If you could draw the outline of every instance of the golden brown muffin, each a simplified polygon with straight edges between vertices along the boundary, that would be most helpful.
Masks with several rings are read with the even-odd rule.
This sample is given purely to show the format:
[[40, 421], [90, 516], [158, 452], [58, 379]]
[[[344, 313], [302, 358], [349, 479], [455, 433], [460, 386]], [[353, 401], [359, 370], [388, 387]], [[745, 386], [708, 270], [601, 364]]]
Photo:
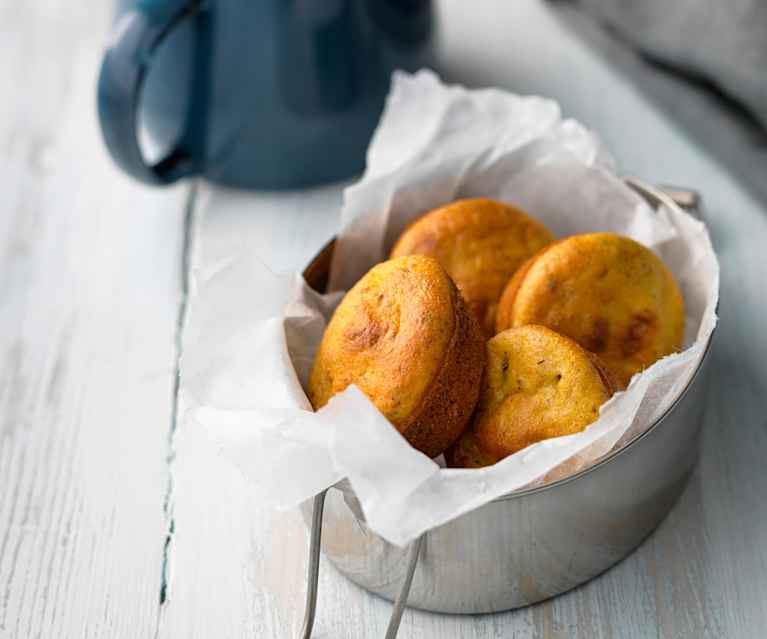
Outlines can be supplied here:
[[355, 383], [412, 445], [431, 457], [439, 455], [455, 441], [465, 427], [476, 404], [484, 361], [484, 341], [481, 331], [451, 279], [435, 259], [424, 256], [407, 256], [381, 263], [372, 268], [345, 296], [327, 327], [315, 358], [309, 381], [308, 396], [315, 410], [326, 404], [331, 397]]
[[433, 256], [441, 263], [455, 282], [469, 307], [474, 313], [488, 338], [494, 334], [495, 316], [497, 304], [506, 283], [519, 266], [528, 258], [553, 240], [553, 236], [544, 226], [516, 208], [491, 199], [481, 198], [460, 200], [428, 212], [405, 229], [392, 250], [391, 258], [404, 255], [421, 254]]
[[652, 251], [631, 239], [609, 233], [595, 233], [569, 237], [546, 247], [521, 266], [509, 282], [501, 297], [496, 318], [496, 331], [532, 323], [544, 325], [575, 340], [583, 347], [597, 354], [615, 374], [622, 385], [626, 386], [633, 375], [664, 356], [681, 349], [684, 329], [684, 306], [681, 293], [670, 271]]
[[582, 348], [574, 341], [542, 326], [528, 325], [501, 332], [487, 343], [487, 361], [478, 408], [470, 426], [454, 446], [446, 451], [448, 466], [472, 468], [490, 465], [532, 444], [548, 438], [578, 433], [599, 417], [599, 407], [616, 391], [617, 383], [608, 370], [595, 355]]

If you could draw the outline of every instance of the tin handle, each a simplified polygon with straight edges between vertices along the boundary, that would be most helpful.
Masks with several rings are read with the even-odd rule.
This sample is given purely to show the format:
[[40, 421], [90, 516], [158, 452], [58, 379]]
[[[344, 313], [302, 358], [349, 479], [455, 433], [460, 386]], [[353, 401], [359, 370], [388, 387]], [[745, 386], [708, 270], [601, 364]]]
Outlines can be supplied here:
[[[315, 618], [317, 599], [324, 503], [327, 489], [315, 496], [313, 501], [307, 582], [308, 580], [304, 620], [299, 639], [310, 639]], [[416, 567], [423, 539], [423, 534], [412, 543], [408, 549], [406, 574], [395, 601], [385, 637], [385, 639], [395, 639], [398, 631], [402, 616], [408, 597]]]
[[697, 191], [683, 187], [666, 185], [655, 187], [633, 177], [626, 177], [624, 180], [627, 185], [641, 196], [652, 206], [656, 208], [663, 205], [673, 208], [675, 206], [684, 210], [697, 219], [703, 221], [703, 216], [701, 212], [701, 196]]

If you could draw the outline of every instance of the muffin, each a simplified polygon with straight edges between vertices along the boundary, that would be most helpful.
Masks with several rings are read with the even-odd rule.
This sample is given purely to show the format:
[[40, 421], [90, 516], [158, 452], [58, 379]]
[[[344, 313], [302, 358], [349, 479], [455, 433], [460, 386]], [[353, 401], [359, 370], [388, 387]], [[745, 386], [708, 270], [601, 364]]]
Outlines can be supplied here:
[[553, 236], [544, 226], [516, 208], [491, 199], [482, 198], [461, 200], [428, 212], [406, 228], [391, 251], [391, 258], [415, 254], [430, 255], [438, 260], [455, 282], [488, 338], [494, 334], [496, 308], [504, 287], [517, 268], [528, 258], [553, 241]]
[[595, 233], [569, 237], [546, 247], [520, 267], [503, 292], [496, 317], [496, 331], [528, 324], [544, 325], [573, 339], [586, 349], [599, 355], [624, 387], [633, 375], [649, 366], [662, 357], [681, 349], [684, 329], [684, 309], [683, 298], [671, 272], [652, 251], [631, 239], [609, 233]]
[[417, 449], [435, 458], [455, 441], [464, 429], [476, 405], [484, 362], [484, 339], [481, 331], [449, 276], [434, 258], [419, 255], [396, 258], [376, 265], [348, 292], [336, 310], [323, 335], [310, 375], [308, 395], [315, 410], [326, 404], [331, 397], [351, 384], [356, 384], [407, 440]]
[[528, 325], [502, 331], [487, 343], [487, 360], [478, 408], [471, 424], [455, 445], [448, 450], [445, 456], [450, 467], [474, 468], [494, 464], [507, 456], [544, 439], [577, 433], [598, 418], [600, 406], [617, 390], [617, 383], [605, 365], [595, 356], [570, 339], [542, 326]]

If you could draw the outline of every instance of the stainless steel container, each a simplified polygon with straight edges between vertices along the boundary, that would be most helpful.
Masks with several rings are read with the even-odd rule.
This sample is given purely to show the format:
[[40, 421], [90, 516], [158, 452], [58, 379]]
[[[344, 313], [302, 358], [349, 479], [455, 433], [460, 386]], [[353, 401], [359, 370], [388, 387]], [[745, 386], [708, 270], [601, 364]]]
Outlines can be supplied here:
[[[479, 613], [506, 610], [531, 604], [564, 592], [600, 574], [634, 550], [664, 519], [681, 493], [696, 462], [707, 385], [706, 356], [699, 369], [672, 406], [648, 430], [599, 463], [569, 478], [538, 488], [511, 493], [435, 529], [405, 549], [391, 545], [367, 528], [352, 490], [335, 486], [302, 507], [305, 519], [312, 527], [312, 546], [304, 637], [311, 635], [320, 549], [341, 573], [368, 590], [392, 601], [399, 596], [387, 637], [394, 637], [404, 605], [434, 611], [454, 613]], [[696, 203], [689, 193], [656, 190], [633, 180], [626, 181], [652, 205], [678, 206], [677, 201], [693, 208]], [[305, 271], [308, 283], [319, 290], [324, 290], [333, 244], [325, 248]]]

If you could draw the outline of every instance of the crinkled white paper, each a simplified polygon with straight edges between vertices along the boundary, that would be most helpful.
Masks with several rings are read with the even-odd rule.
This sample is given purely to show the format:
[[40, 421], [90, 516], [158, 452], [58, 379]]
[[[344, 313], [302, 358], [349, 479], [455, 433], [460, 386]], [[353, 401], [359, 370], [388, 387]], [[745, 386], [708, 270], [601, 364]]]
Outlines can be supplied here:
[[487, 196], [515, 204], [543, 222], [558, 237], [599, 230], [625, 234], [654, 249], [673, 271], [683, 291], [687, 312], [685, 350], [660, 361], [633, 379], [629, 388], [602, 407], [600, 418], [581, 433], [537, 443], [484, 470], [447, 469], [410, 447], [361, 392], [352, 386], [314, 414], [303, 391], [316, 347], [340, 293], [321, 296], [308, 289], [299, 275], [279, 276], [247, 255], [235, 255], [208, 273], [197, 273], [182, 363], [182, 385], [187, 418], [204, 426], [227, 458], [234, 462], [266, 501], [280, 507], [291, 507], [347, 477], [359, 500], [369, 527], [391, 542], [402, 545], [428, 530], [513, 490], [579, 471], [652, 424], [680, 393], [699, 364], [716, 321], [719, 269], [705, 226], [690, 216], [665, 209], [653, 211], [615, 175], [611, 160], [594, 135], [573, 120], [562, 119], [557, 103], [538, 97], [523, 97], [493, 89], [472, 91], [443, 84], [431, 73], [395, 74], [384, 115], [369, 149], [367, 170], [361, 181], [346, 190], [342, 214], [344, 229], [338, 239], [331, 271], [331, 290], [345, 290], [385, 255], [406, 223], [430, 209], [461, 197]]

